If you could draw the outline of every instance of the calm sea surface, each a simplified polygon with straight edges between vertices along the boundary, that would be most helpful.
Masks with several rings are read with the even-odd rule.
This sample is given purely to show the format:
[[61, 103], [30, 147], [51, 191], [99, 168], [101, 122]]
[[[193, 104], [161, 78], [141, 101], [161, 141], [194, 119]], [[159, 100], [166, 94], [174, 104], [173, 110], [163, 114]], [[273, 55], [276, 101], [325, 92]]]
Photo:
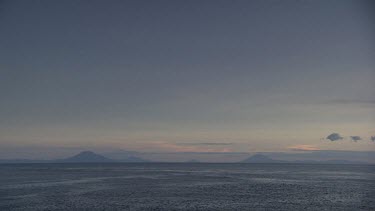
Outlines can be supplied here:
[[143, 164], [0, 164], [0, 210], [355, 210], [375, 210], [375, 166], [365, 165], [268, 164], [244, 164], [166, 163], [147, 163]]

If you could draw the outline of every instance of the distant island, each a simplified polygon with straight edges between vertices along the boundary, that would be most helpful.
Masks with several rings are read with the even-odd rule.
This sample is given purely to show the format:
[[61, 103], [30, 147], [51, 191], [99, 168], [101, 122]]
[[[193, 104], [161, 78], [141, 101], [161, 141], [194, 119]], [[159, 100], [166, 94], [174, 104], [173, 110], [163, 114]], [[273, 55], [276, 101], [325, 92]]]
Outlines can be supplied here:
[[55, 160], [56, 162], [69, 163], [101, 163], [116, 162], [116, 161], [103, 156], [95, 153], [91, 151], [83, 151], [78, 154], [71, 157], [59, 160]]
[[[83, 151], [71, 157], [60, 159], [42, 160], [20, 159], [0, 159], [0, 163], [140, 163], [153, 162], [136, 156], [128, 156], [124, 158], [116, 159], [109, 158], [91, 151]], [[262, 154], [258, 153], [243, 160], [235, 163], [255, 163], [262, 164], [271, 163], [275, 164], [288, 163], [297, 163], [304, 164], [302, 163], [311, 164], [368, 164], [370, 163], [356, 161], [342, 160], [296, 160], [292, 161], [288, 160], [282, 160], [274, 159]], [[185, 163], [205, 163], [196, 159], [192, 159], [184, 162]]]
[[83, 151], [75, 155], [64, 159], [43, 160], [39, 160], [17, 159], [0, 159], [0, 163], [109, 163], [124, 162], [128, 163], [151, 162], [149, 161], [138, 157], [132, 156], [130, 156], [125, 159], [111, 159], [99, 154], [95, 153], [91, 151]]
[[314, 164], [367, 164], [369, 163], [356, 161], [340, 160], [325, 160], [321, 161], [315, 160], [298, 160], [290, 161], [273, 159], [262, 154], [256, 154], [240, 162], [243, 163], [302, 163], [300, 164], [304, 163], [309, 164], [307, 163]]

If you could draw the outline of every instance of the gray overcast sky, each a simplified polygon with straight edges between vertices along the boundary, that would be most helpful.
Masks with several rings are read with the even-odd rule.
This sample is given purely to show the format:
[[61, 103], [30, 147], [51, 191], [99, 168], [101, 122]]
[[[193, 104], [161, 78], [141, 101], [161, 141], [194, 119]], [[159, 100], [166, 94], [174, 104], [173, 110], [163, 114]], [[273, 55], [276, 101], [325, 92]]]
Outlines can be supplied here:
[[[343, 150], [365, 150], [374, 149], [374, 144], [368, 138], [375, 133], [374, 57], [374, 5], [367, 1], [328, 0], [304, 1], [291, 0], [241, 1], [174, 1], [71, 1], [16, 1], [0, 1], [0, 145], [3, 149], [21, 146], [118, 148], [145, 151], [210, 151], [214, 152], [259, 151], [283, 151], [293, 148]], [[334, 132], [339, 132], [344, 138], [355, 135], [362, 137], [362, 141], [352, 142], [348, 139], [335, 142], [320, 139]], [[211, 142], [231, 144], [198, 144]]]

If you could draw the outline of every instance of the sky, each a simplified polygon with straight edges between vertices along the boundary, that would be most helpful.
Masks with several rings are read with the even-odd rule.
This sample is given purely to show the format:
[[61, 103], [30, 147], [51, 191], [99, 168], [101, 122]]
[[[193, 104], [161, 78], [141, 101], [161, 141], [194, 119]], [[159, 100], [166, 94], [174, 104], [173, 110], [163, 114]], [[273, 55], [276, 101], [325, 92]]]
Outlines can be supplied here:
[[[90, 1], [86, 0], [38, 1], [0, 1], [0, 153], [9, 157], [27, 157], [27, 151], [33, 151], [40, 155], [54, 154], [82, 148], [101, 150], [121, 149], [143, 152], [160, 152], [177, 153], [181, 152], [220, 153], [307, 151], [320, 150], [375, 151], [375, 142], [370, 140], [375, 134], [375, 87], [374, 4], [369, 1], [329, 0], [267, 0], [263, 1], [179, 0]], [[340, 137], [333, 140], [326, 137]]]

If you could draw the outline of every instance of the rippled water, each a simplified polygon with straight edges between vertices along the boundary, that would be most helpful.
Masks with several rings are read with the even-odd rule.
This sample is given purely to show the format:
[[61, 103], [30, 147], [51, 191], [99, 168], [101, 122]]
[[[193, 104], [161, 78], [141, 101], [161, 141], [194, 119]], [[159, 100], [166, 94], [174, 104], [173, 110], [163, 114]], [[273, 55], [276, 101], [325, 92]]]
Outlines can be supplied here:
[[0, 210], [375, 210], [375, 166], [365, 165], [268, 164], [243, 164], [165, 163], [146, 163], [142, 164], [7, 164], [0, 165]]

